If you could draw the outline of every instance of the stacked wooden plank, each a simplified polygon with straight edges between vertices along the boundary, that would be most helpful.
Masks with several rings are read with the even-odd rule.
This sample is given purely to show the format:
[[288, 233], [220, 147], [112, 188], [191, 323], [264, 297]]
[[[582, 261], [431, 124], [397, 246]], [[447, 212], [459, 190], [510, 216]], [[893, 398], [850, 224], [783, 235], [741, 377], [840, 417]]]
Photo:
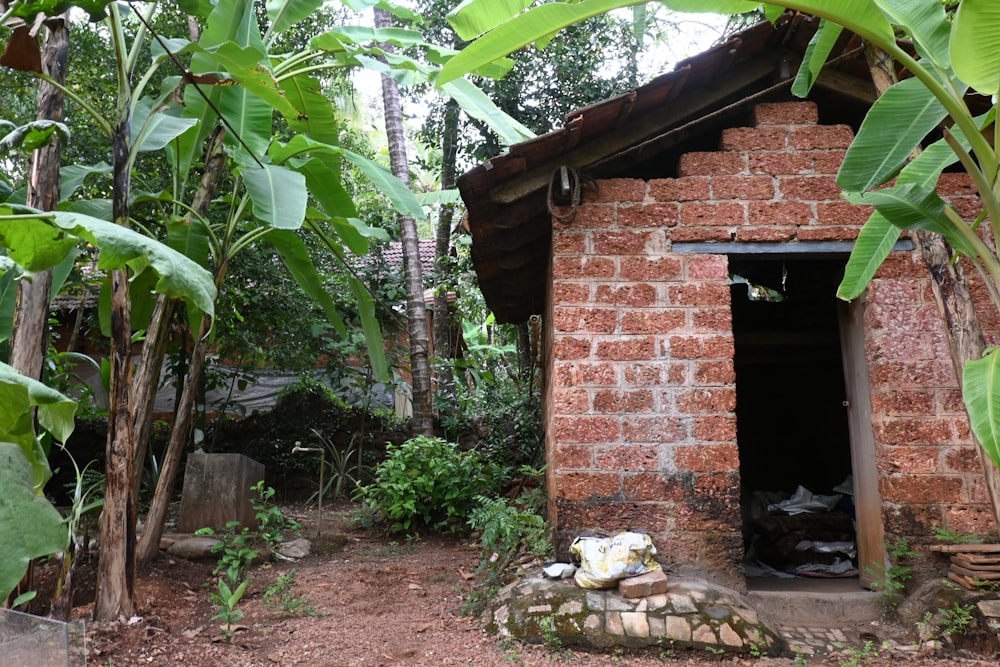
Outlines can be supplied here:
[[932, 545], [929, 550], [950, 555], [950, 566], [947, 578], [970, 590], [975, 590], [1000, 586], [1000, 544], [949, 544], [947, 545]]

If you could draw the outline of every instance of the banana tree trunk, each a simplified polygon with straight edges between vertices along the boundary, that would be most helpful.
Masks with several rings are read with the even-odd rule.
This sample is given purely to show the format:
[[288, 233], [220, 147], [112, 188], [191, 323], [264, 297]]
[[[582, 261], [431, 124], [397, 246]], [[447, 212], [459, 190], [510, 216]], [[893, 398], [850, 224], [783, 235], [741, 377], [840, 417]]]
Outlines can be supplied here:
[[[454, 388], [454, 379], [451, 365], [447, 360], [453, 357], [453, 343], [451, 339], [451, 321], [447, 290], [452, 283], [449, 258], [451, 232], [454, 219], [454, 203], [441, 205], [435, 235], [435, 276], [433, 332], [434, 350], [435, 356], [442, 360], [437, 371], [437, 382], [440, 391], [447, 395], [452, 395]], [[459, 108], [454, 99], [449, 99], [446, 103], [442, 133], [442, 149], [441, 190], [453, 189], [456, 184], [456, 163]]]
[[[10, 365], [32, 379], [41, 379], [42, 368], [48, 344], [48, 331], [47, 327], [52, 279], [52, 270], [45, 270], [19, 282], [13, 330], [10, 345]], [[43, 211], [51, 211], [56, 208], [60, 195], [60, 167], [61, 145], [58, 133], [53, 135], [49, 144], [33, 152], [27, 197], [27, 205]], [[47, 31], [42, 56], [42, 70], [59, 84], [65, 84], [69, 36], [68, 22], [65, 14], [46, 20]], [[65, 97], [59, 89], [45, 81], [40, 81], [36, 117], [40, 120], [62, 121]]]
[[[433, 435], [433, 420], [429, 354], [429, 346], [418, 236], [415, 222], [412, 217], [400, 215], [399, 220], [404, 261], [405, 286], [406, 290], [412, 390], [413, 428], [415, 433]], [[397, 84], [390, 78], [383, 75], [382, 86], [385, 120], [392, 172], [406, 184], [410, 182], [403, 127], [400, 96]], [[392, 27], [391, 16], [387, 10], [375, 8], [374, 13], [375, 26], [379, 28]]]
[[[935, 300], [946, 323], [950, 354], [959, 383], [963, 375], [965, 363], [982, 357], [986, 347], [984, 334], [960, 263], [953, 261], [955, 255], [943, 236], [925, 231], [917, 230], [912, 233], [913, 239], [932, 278], [931, 285]], [[893, 60], [889, 55], [870, 44], [866, 44], [865, 53], [876, 89], [879, 95], [896, 82]], [[1000, 529], [1000, 470], [995, 466], [983, 447], [976, 446], [983, 471], [996, 525]]]

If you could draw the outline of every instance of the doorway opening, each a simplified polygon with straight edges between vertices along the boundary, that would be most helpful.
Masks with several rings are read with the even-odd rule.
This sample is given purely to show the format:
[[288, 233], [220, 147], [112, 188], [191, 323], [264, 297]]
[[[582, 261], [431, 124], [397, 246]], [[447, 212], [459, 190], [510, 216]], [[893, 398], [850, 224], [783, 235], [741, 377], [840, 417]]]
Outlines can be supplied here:
[[841, 326], [836, 289], [843, 274], [844, 260], [813, 257], [780, 258], [730, 255], [730, 273], [737, 399], [736, 410], [741, 482], [741, 504], [748, 585], [754, 577], [835, 579], [858, 577], [858, 559], [851, 443]]

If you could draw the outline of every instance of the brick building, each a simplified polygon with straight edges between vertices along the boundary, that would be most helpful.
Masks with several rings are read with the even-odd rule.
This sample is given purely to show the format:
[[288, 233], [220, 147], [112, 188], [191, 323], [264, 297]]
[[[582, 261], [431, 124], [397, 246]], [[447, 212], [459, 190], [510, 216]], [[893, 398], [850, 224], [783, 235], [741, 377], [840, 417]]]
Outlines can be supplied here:
[[[772, 492], [804, 488], [819, 495], [846, 489], [853, 500], [847, 527], [857, 544], [859, 568], [885, 559], [884, 541], [905, 538], [918, 546], [933, 541], [933, 528], [994, 535], [997, 529], [976, 444], [972, 438], [948, 350], [946, 333], [923, 260], [903, 236], [862, 299], [848, 305], [834, 296], [853, 242], [871, 211], [842, 200], [835, 178], [844, 154], [875, 95], [858, 41], [846, 34], [806, 102], [790, 96], [789, 86], [816, 23], [810, 18], [787, 14], [775, 26], [764, 23], [686, 62], [642, 88], [569, 115], [565, 127], [519, 146], [462, 176], [459, 182], [469, 213], [474, 259], [484, 295], [500, 321], [515, 322], [541, 315], [545, 355], [545, 411], [550, 509], [560, 555], [574, 536], [585, 530], [642, 530], [652, 533], [664, 564], [744, 589], [744, 558], [762, 532], [757, 505]], [[944, 176], [940, 192], [965, 214], [977, 215], [980, 205], [964, 173]], [[995, 310], [979, 309], [986, 329], [1000, 332]]]

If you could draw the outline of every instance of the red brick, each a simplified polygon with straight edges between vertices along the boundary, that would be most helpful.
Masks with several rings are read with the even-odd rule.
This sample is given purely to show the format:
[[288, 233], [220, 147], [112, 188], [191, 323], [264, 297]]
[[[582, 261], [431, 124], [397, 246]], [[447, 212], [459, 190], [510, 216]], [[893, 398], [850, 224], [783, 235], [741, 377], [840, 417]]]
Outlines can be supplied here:
[[665, 365], [661, 363], [639, 363], [626, 365], [624, 371], [625, 379], [628, 384], [641, 387], [652, 386], [657, 386], [661, 384]]
[[554, 304], [582, 303], [590, 301], [590, 286], [586, 283], [572, 283], [559, 281], [554, 283], [552, 287]]
[[736, 418], [734, 414], [728, 415], [708, 415], [698, 416], [695, 421], [692, 433], [692, 437], [697, 440], [713, 442], [733, 441], [737, 438], [736, 425]]
[[900, 473], [913, 474], [918, 473], [923, 474], [939, 472], [938, 455], [938, 449], [933, 447], [904, 447], [889, 446], [879, 448], [876, 457], [879, 471], [883, 473]]
[[634, 254], [643, 254], [646, 247], [650, 244], [652, 239], [650, 233], [620, 232], [595, 232], [592, 237], [595, 254], [612, 256]]
[[708, 389], [704, 388], [689, 389], [679, 393], [677, 397], [677, 408], [679, 412], [689, 414], [710, 413], [731, 412], [735, 410], [736, 404], [736, 392], [734, 388], [721, 387]]
[[824, 225], [863, 225], [869, 218], [874, 211], [874, 207], [863, 205], [856, 205], [846, 201], [839, 201], [835, 202], [821, 202], [816, 205], [817, 214], [816, 219], [819, 224]]
[[814, 217], [812, 209], [809, 204], [798, 202], [780, 201], [776, 202], [750, 202], [748, 216], [749, 225], [765, 225], [769, 227], [779, 225], [806, 225], [813, 221]]
[[677, 446], [674, 451], [674, 459], [678, 470], [684, 472], [717, 472], [738, 470], [739, 464], [739, 454], [737, 445], [729, 443], [722, 444]]
[[[690, 495], [674, 505], [671, 511], [671, 517], [673, 521], [673, 529], [677, 531], [706, 531], [719, 532], [727, 530], [739, 531], [740, 523], [738, 507], [724, 506], [715, 502], [697, 502]], [[702, 559], [698, 558], [699, 566]]]
[[906, 415], [919, 416], [930, 416], [935, 414], [935, 393], [930, 390], [898, 390], [893, 389], [886, 391], [872, 392], [872, 409], [875, 414], [882, 413], [893, 416], [902, 416]]
[[641, 500], [677, 501], [683, 498], [687, 491], [683, 483], [675, 477], [657, 473], [643, 472], [638, 474], [624, 476], [622, 481], [623, 493], [624, 497], [631, 500]]
[[669, 347], [666, 352], [672, 359], [695, 359], [704, 357], [702, 337], [692, 336], [671, 336], [668, 341]]
[[585, 359], [589, 358], [591, 354], [591, 344], [589, 339], [583, 339], [564, 336], [560, 336], [555, 340], [554, 347], [554, 352], [555, 358], [560, 360]]
[[[694, 226], [710, 226], [741, 225], [746, 223], [745, 204], [732, 202], [714, 203], [689, 202], [681, 205], [681, 222], [685, 227]], [[670, 236], [676, 240], [676, 234], [683, 230], [675, 230]]]
[[660, 568], [656, 570], [640, 575], [619, 580], [618, 585], [618, 593], [623, 597], [634, 599], [667, 593], [668, 581], [666, 574]]
[[727, 303], [725, 308], [704, 308], [695, 311], [692, 316], [692, 323], [694, 331], [721, 332], [730, 332], [732, 328], [732, 314]]
[[756, 125], [787, 124], [815, 124], [818, 120], [818, 108], [814, 102], [784, 102], [780, 103], [764, 103], [754, 106], [754, 121]]
[[743, 156], [737, 153], [727, 152], [690, 152], [681, 156], [679, 170], [681, 176], [732, 174], [743, 173], [745, 166], [745, 160]]
[[960, 477], [951, 475], [893, 475], [880, 477], [880, 487], [884, 501], [891, 502], [924, 504], [946, 502], [961, 502], [962, 481]]
[[682, 263], [680, 258], [672, 256], [666, 257], [630, 256], [621, 258], [619, 277], [624, 280], [633, 280], [637, 281], [648, 280], [677, 280], [681, 278], [682, 272]]
[[609, 334], [615, 331], [617, 324], [617, 311], [613, 309], [585, 308], [558, 306], [553, 309], [553, 328], [559, 332], [580, 332]]
[[962, 414], [966, 414], [965, 409], [964, 400], [960, 390], [956, 389], [940, 389], [935, 392], [940, 409], [943, 413]]
[[716, 176], [712, 181], [712, 199], [744, 199], [749, 200], [770, 199], [774, 198], [774, 178], [770, 176]]
[[881, 442], [893, 444], [906, 444], [937, 445], [949, 443], [955, 435], [952, 426], [952, 419], [942, 418], [886, 418], [873, 424], [875, 435]]
[[735, 381], [735, 373], [732, 360], [720, 360], [718, 361], [703, 361], [696, 364], [694, 379], [696, 385], [732, 385]]
[[598, 448], [596, 452], [597, 467], [606, 471], [656, 471], [661, 467], [659, 461], [659, 446], [655, 445], [616, 445], [605, 448]]
[[728, 259], [726, 255], [717, 254], [719, 255], [712, 255], [692, 256], [687, 259], [687, 276], [688, 280], [706, 280], [710, 279], [719, 280], [724, 279], [728, 280]]
[[587, 233], [555, 230], [553, 234], [552, 247], [553, 254], [558, 255], [583, 255], [586, 251]]
[[587, 278], [608, 279], [614, 277], [615, 267], [614, 261], [608, 258], [601, 258], [570, 256], [558, 256], [553, 258], [553, 279], [574, 279]]
[[586, 364], [581, 364], [579, 368], [581, 383], [588, 386], [613, 386], [617, 384], [617, 379], [614, 365], [607, 363], [590, 363]]
[[948, 197], [948, 201], [962, 218], [967, 221], [972, 221], [978, 216], [983, 209], [982, 203], [978, 198], [972, 197], [953, 197]]
[[796, 236], [801, 241], [822, 241], [845, 240], [853, 240], [857, 238], [859, 231], [859, 227], [820, 227], [816, 228], [804, 227], [798, 228]]
[[647, 360], [655, 358], [656, 351], [655, 340], [651, 337], [631, 337], [626, 339], [598, 342], [595, 356], [600, 359], [611, 361]]
[[968, 446], [959, 446], [946, 448], [944, 451], [945, 459], [945, 470], [949, 472], [980, 473], [983, 471], [978, 445], [972, 445]]
[[691, 242], [730, 241], [735, 237], [735, 233], [728, 228], [722, 227], [686, 226], [672, 229], [670, 233], [670, 239], [674, 242]]
[[945, 512], [946, 527], [960, 534], [985, 536], [995, 534], [997, 528], [995, 515], [990, 507], [986, 506], [973, 507], [967, 506], [949, 507]]
[[653, 533], [664, 531], [669, 523], [666, 504], [655, 502], [638, 503], [634, 502], [613, 502], [594, 503], [557, 501], [558, 523], [561, 532], [563, 528], [576, 535], [586, 529], [613, 532], [625, 530], [642, 531]]
[[796, 236], [797, 232], [797, 227], [782, 226], [783, 227], [741, 227], [737, 232], [736, 236], [737, 240], [744, 242], [780, 242], [793, 240]]
[[688, 176], [677, 178], [653, 179], [649, 181], [649, 196], [656, 201], [669, 203], [696, 200], [706, 200], [710, 198], [709, 189], [709, 178], [705, 176]]
[[790, 200], [815, 201], [830, 200], [840, 200], [841, 190], [833, 176], [825, 175], [823, 176], [787, 176], [778, 178], [780, 192], [785, 199]]
[[555, 498], [567, 500], [592, 500], [614, 498], [620, 496], [620, 475], [611, 473], [582, 472], [576, 473], [557, 473], [550, 476], [554, 489]]
[[813, 170], [813, 161], [806, 155], [783, 152], [755, 152], [748, 155], [749, 165], [749, 172], [754, 173], [761, 173], [773, 175], [795, 175], [807, 173]]
[[587, 204], [577, 207], [575, 216], [571, 222], [563, 223], [556, 222], [553, 226], [555, 233], [561, 233], [567, 230], [590, 229], [606, 229], [615, 225], [618, 213], [618, 206], [613, 204]]
[[943, 519], [940, 506], [916, 505], [903, 505], [896, 508], [883, 503], [883, 519], [888, 539], [893, 535], [925, 536], [931, 534], [931, 526], [942, 526]]
[[635, 283], [622, 285], [598, 285], [596, 292], [596, 302], [612, 304], [620, 306], [640, 307], [654, 305], [657, 301], [656, 287], [647, 283]]
[[631, 310], [622, 314], [620, 328], [621, 334], [654, 334], [675, 331], [685, 326], [686, 316], [683, 310]]
[[652, 393], [648, 390], [626, 391], [617, 391], [601, 390], [594, 393], [593, 406], [594, 411], [600, 413], [638, 413], [651, 411], [653, 407]]
[[795, 129], [790, 132], [789, 141], [792, 148], [799, 150], [834, 149], [845, 149], [852, 143], [854, 136], [852, 129], [847, 125], [833, 125], [829, 126], [817, 125]]
[[554, 452], [552, 456], [552, 469], [560, 471], [570, 469], [590, 469], [593, 465], [594, 447], [591, 445], [565, 444], [557, 444], [554, 448]]
[[624, 205], [618, 208], [618, 226], [631, 228], [668, 227], [674, 226], [678, 223], [679, 213], [679, 205], [675, 203], [657, 203], [653, 204], [646, 204]]
[[723, 336], [708, 336], [703, 339], [704, 351], [704, 358], [708, 359], [715, 358], [731, 358], [734, 354], [734, 341], [732, 335], [725, 335]]
[[589, 393], [584, 389], [554, 389], [552, 399], [555, 414], [583, 414], [589, 412], [590, 408]]
[[953, 368], [950, 362], [924, 362], [917, 364], [913, 364], [896, 361], [874, 361], [870, 367], [870, 380], [873, 386], [883, 385], [894, 386], [901, 388], [948, 388], [957, 386]]
[[674, 443], [688, 440], [688, 430], [686, 424], [678, 418], [659, 415], [651, 417], [629, 417], [623, 421], [624, 442], [633, 443]]
[[823, 151], [816, 151], [806, 154], [811, 157], [813, 165], [813, 171], [818, 174], [838, 174], [846, 154], [846, 150], [825, 150]]
[[642, 201], [645, 196], [646, 185], [644, 181], [636, 179], [617, 178], [615, 179], [599, 179], [594, 182], [596, 188], [581, 187], [583, 201], [617, 202], [628, 201]]
[[730, 306], [730, 293], [728, 283], [693, 283], [674, 285], [669, 286], [667, 292], [667, 300], [669, 304], [688, 306]]
[[553, 436], [556, 442], [565, 443], [593, 443], [618, 441], [620, 432], [618, 420], [612, 417], [582, 416], [558, 416], [553, 419]]
[[758, 151], [781, 150], [785, 149], [787, 145], [788, 129], [782, 126], [769, 126], [765, 127], [746, 127], [728, 128], [722, 131], [721, 146], [722, 150], [741, 151]]

